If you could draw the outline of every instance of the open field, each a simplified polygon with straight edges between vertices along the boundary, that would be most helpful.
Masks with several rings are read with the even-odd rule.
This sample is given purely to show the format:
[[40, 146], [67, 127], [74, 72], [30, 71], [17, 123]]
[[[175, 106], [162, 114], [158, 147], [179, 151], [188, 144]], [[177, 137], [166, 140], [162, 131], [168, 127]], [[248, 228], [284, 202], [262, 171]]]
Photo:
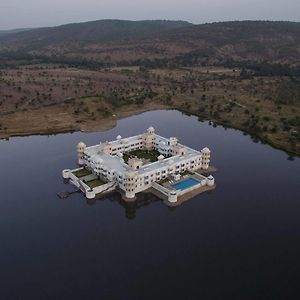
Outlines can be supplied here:
[[278, 76], [256, 76], [245, 74], [244, 70], [236, 68], [213, 67], [157, 68], [152, 69], [139, 67], [109, 68], [96, 71], [72, 68], [61, 65], [33, 65], [0, 70], [0, 137], [7, 137], [16, 135], [39, 134], [48, 134], [67, 131], [88, 131], [105, 130], [113, 127], [118, 119], [134, 114], [154, 109], [173, 108], [232, 127], [241, 129], [257, 136], [269, 143], [291, 153], [300, 154], [300, 81], [298, 77]]

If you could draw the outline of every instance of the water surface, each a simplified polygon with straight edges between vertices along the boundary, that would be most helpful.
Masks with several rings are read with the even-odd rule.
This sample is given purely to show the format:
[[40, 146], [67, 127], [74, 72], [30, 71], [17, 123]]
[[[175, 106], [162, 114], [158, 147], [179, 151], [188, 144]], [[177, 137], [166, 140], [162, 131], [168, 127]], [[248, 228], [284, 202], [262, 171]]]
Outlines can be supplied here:
[[[120, 120], [116, 128], [102, 133], [81, 133], [13, 138], [8, 141], [0, 140], [0, 257], [1, 299], [214, 299], [292, 299], [298, 285], [300, 258], [299, 180], [300, 159], [289, 160], [286, 154], [267, 145], [253, 142], [251, 138], [236, 130], [210, 126], [208, 122], [199, 122], [196, 117], [190, 117], [175, 111], [154, 111]], [[177, 136], [181, 142], [198, 150], [207, 145], [212, 151], [212, 164], [218, 168], [216, 175], [217, 187], [214, 191], [197, 196], [176, 209], [167, 208], [157, 197], [149, 194], [141, 195], [137, 204], [129, 206], [122, 203], [118, 194], [113, 194], [95, 202], [87, 202], [82, 194], [75, 194], [70, 198], [62, 200], [56, 196], [56, 192], [72, 190], [71, 186], [64, 184], [61, 177], [61, 169], [76, 167], [76, 145], [80, 140], [90, 145], [115, 138], [119, 133], [124, 137], [139, 133], [151, 125], [154, 126], [159, 134], [165, 136]]]

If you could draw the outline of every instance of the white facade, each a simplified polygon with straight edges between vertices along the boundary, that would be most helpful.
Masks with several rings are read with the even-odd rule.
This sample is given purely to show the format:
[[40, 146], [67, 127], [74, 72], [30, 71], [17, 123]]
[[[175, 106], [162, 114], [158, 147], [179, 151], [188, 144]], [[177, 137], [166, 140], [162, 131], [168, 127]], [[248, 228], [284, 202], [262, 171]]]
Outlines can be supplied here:
[[[207, 148], [197, 151], [190, 148], [179, 143], [177, 139], [173, 137], [167, 139], [156, 134], [154, 128], [150, 127], [145, 133], [127, 138], [118, 137], [115, 141], [100, 143], [94, 146], [88, 147], [83, 143], [79, 143], [77, 147], [78, 157], [78, 163], [92, 169], [93, 173], [108, 180], [110, 182], [114, 182], [125, 194], [128, 199], [134, 198], [136, 194], [145, 190], [151, 187], [153, 183], [161, 181], [171, 175], [174, 176], [185, 171], [195, 171], [201, 169], [208, 169], [210, 161], [210, 150]], [[137, 149], [152, 150], [157, 150], [161, 155], [156, 162], [150, 163], [145, 160], [132, 158], [127, 165], [123, 159], [123, 154]]]

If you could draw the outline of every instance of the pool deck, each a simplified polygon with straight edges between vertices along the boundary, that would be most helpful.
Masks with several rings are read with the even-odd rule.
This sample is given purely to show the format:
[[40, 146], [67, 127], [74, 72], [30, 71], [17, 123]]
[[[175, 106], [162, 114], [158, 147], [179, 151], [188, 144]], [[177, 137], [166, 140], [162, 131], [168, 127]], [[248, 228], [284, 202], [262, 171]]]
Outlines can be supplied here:
[[[161, 185], [170, 190], [178, 190], [174, 185], [178, 184], [187, 180], [192, 179], [196, 180], [199, 183], [203, 180], [207, 179], [205, 177], [201, 169], [201, 173], [199, 172], [194, 172], [190, 174], [182, 176], [180, 180], [176, 181], [174, 180], [170, 180], [162, 184]], [[206, 171], [206, 175], [208, 173], [210, 174], [214, 171]], [[193, 185], [191, 186], [187, 186], [185, 189], [191, 188]], [[214, 170], [216, 170], [215, 168]]]
[[[168, 197], [155, 188], [150, 188], [149, 192], [153, 193], [153, 194], [162, 199], [164, 204], [170, 207], [174, 207], [179, 206], [185, 202], [189, 200], [202, 193], [208, 192], [213, 190], [216, 188], [216, 184], [212, 185], [214, 186], [200, 186], [193, 189], [193, 188], [185, 193], [184, 193], [177, 198], [177, 202], [175, 203], [168, 201]], [[207, 174], [210, 174], [215, 172], [218, 170], [214, 167], [209, 167], [209, 169], [205, 170], [200, 170], [193, 173], [192, 174], [183, 176], [179, 181], [171, 180], [160, 185], [170, 190], [176, 190], [173, 185], [177, 183], [179, 183], [189, 179], [190, 178], [192, 178], [200, 182], [200, 181], [204, 179]]]

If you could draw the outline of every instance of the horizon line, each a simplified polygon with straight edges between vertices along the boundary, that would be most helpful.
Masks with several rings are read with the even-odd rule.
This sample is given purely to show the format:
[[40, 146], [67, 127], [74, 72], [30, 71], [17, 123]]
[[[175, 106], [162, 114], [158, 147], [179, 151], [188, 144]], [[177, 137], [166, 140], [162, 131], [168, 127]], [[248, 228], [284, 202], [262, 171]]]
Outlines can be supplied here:
[[103, 19], [100, 19], [84, 21], [73, 22], [63, 23], [56, 25], [43, 26], [31, 27], [21, 27], [15, 28], [15, 27], [8, 29], [0, 29], [0, 33], [3, 33], [13, 31], [31, 30], [38, 29], [51, 28], [55, 28], [64, 26], [68, 25], [81, 24], [94, 22], [105, 21], [120, 21], [135, 22], [158, 21], [181, 22], [185, 22], [195, 26], [211, 24], [223, 23], [240, 22], [271, 22], [294, 23], [300, 23], [300, 21], [284, 20], [259, 19], [236, 19], [219, 21], [215, 21], [199, 23], [193, 23], [193, 22], [182, 19], [138, 19], [134, 20], [130, 19], [107, 18]]

